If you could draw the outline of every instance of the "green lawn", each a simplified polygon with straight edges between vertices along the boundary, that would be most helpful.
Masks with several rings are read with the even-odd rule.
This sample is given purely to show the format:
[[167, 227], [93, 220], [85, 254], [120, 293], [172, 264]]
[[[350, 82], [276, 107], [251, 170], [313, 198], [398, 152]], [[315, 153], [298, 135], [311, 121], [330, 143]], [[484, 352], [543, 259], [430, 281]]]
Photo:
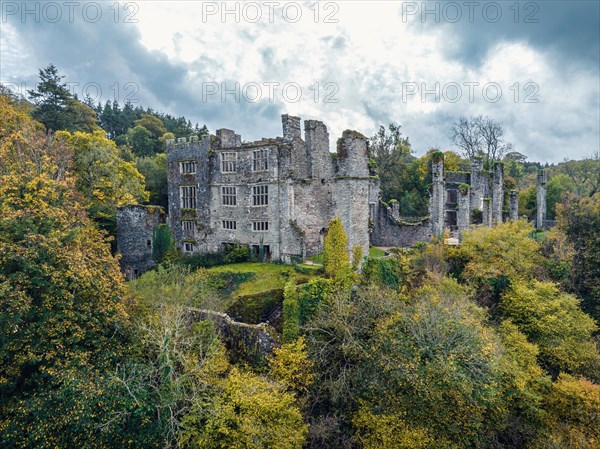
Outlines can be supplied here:
[[[208, 272], [219, 278], [222, 283], [221, 290], [228, 298], [230, 302], [227, 312], [231, 317], [239, 321], [256, 324], [265, 320], [275, 308], [283, 302], [284, 289], [287, 282], [291, 280], [304, 282], [315, 274], [307, 269], [303, 274], [297, 272], [293, 266], [264, 263], [238, 263], [209, 268]], [[281, 324], [275, 328], [281, 331]]]
[[320, 253], [309, 257], [307, 257], [307, 260], [316, 264], [323, 264], [323, 253]]
[[370, 247], [369, 252], [369, 257], [372, 258], [380, 258], [385, 256], [385, 252], [383, 249], [375, 247]]
[[234, 291], [232, 296], [245, 296], [271, 290], [283, 289], [288, 280], [299, 276], [292, 266], [286, 265], [263, 263], [254, 263], [249, 262], [245, 263], [231, 264], [209, 268], [208, 271], [212, 273], [227, 273], [245, 275], [242, 280]]

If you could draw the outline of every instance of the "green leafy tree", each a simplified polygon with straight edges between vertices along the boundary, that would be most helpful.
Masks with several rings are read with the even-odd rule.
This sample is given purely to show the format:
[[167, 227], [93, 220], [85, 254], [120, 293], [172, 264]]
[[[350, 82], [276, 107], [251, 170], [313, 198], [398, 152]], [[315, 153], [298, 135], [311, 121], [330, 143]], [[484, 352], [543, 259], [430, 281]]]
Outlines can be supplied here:
[[84, 203], [91, 217], [102, 225], [107, 230], [114, 232], [116, 206], [141, 203], [148, 199], [148, 194], [144, 187], [144, 179], [131, 162], [126, 162], [120, 158], [115, 143], [105, 138], [103, 131], [98, 131], [91, 134], [76, 132], [72, 134], [63, 131], [56, 134], [57, 139], [63, 141], [71, 149], [73, 156], [73, 168], [76, 180], [77, 189], [81, 192], [84, 198]]
[[169, 252], [175, 252], [175, 245], [170, 232], [169, 226], [166, 224], [161, 224], [153, 230], [152, 249], [152, 254], [153, 258], [157, 263], [161, 263]]
[[60, 130], [91, 132], [99, 130], [97, 115], [94, 110], [74, 97], [63, 82], [64, 76], [59, 75], [58, 69], [51, 63], [48, 67], [39, 70], [40, 81], [37, 86], [36, 90], [29, 90], [28, 94], [36, 106], [32, 112], [32, 117], [45, 125], [48, 130], [53, 132]]
[[193, 449], [216, 449], [220, 448], [243, 449], [258, 449], [268, 447], [287, 449], [302, 449], [306, 436], [307, 428], [295, 403], [294, 395], [284, 391], [279, 385], [247, 372], [242, 372], [234, 368], [225, 380], [220, 390], [208, 407], [204, 405], [195, 408], [185, 417], [182, 443]]
[[36, 106], [32, 114], [33, 118], [44, 124], [48, 130], [54, 131], [59, 130], [66, 130], [70, 129], [70, 120], [69, 107], [73, 98], [65, 83], [63, 83], [64, 76], [59, 75], [58, 70], [52, 63], [48, 67], [39, 70], [40, 81], [37, 86], [37, 89], [28, 91], [30, 97]]
[[600, 192], [589, 197], [578, 198], [572, 195], [567, 196], [557, 208], [558, 227], [566, 236], [574, 251], [572, 279], [573, 289], [583, 300], [582, 305], [585, 311], [592, 315], [600, 324]]
[[330, 221], [328, 228], [327, 234], [324, 239], [323, 246], [323, 263], [326, 275], [330, 277], [336, 286], [342, 289], [346, 289], [350, 287], [354, 279], [348, 251], [348, 240], [340, 218], [336, 217]]
[[146, 189], [150, 194], [149, 202], [161, 207], [167, 211], [169, 207], [167, 177], [167, 154], [160, 153], [153, 156], [140, 157], [135, 159], [135, 165], [139, 172], [144, 176], [144, 180], [146, 184]]
[[512, 320], [529, 339], [533, 343], [537, 344], [540, 350], [539, 357], [541, 364], [554, 374], [563, 371], [575, 374], [598, 376], [598, 370], [600, 366], [600, 357], [592, 336], [598, 329], [593, 319], [581, 310], [579, 300], [572, 295], [560, 291], [555, 283], [533, 281], [528, 282], [524, 281], [513, 282], [509, 290], [502, 296], [500, 307], [503, 316]]
[[450, 279], [434, 279], [431, 283], [415, 292], [412, 300], [400, 306], [399, 312], [378, 324], [368, 352], [373, 355], [367, 360], [367, 372], [363, 376], [367, 391], [358, 418], [359, 434], [369, 442], [368, 447], [394, 447], [394, 438], [389, 435], [390, 430], [379, 428], [395, 417], [392, 429], [398, 429], [398, 447], [411, 447], [413, 438], [415, 447], [488, 447], [497, 432], [502, 426], [503, 417], [500, 373], [498, 368], [501, 358], [500, 345], [492, 330], [486, 328], [484, 311], [468, 298], [465, 289]]
[[147, 129], [140, 125], [138, 125], [128, 130], [127, 135], [127, 141], [132, 148], [135, 155], [138, 156], [151, 156], [157, 152], [157, 142], [153, 138], [152, 133]]

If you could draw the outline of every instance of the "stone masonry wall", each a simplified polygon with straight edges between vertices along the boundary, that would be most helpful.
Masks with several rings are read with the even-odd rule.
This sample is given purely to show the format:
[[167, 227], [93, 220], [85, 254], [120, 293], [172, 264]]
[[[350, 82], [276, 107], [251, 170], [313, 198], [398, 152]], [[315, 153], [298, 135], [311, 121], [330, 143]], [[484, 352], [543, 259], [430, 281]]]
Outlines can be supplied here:
[[392, 247], [411, 247], [418, 242], [429, 242], [432, 236], [432, 227], [429, 219], [424, 219], [420, 221], [409, 222], [395, 217], [390, 207], [380, 204], [371, 237], [373, 246]]
[[117, 251], [121, 255], [120, 262], [121, 269], [128, 280], [135, 278], [155, 265], [152, 255], [153, 235], [154, 229], [159, 225], [165, 222], [165, 214], [163, 208], [156, 206], [131, 205], [117, 208], [116, 216], [117, 226]]

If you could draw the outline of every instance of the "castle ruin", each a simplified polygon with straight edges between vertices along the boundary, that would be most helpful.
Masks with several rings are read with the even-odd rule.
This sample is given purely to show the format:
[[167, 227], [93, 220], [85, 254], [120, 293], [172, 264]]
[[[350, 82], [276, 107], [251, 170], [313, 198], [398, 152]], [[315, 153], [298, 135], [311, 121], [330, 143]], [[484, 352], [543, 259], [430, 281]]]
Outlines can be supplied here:
[[[400, 217], [398, 201], [381, 202], [378, 174], [370, 168], [367, 138], [358, 132], [346, 130], [338, 140], [335, 153], [330, 153], [328, 130], [321, 121], [305, 120], [303, 136], [300, 117], [282, 115], [282, 137], [266, 138], [252, 142], [243, 142], [240, 135], [229, 129], [219, 129], [213, 137], [167, 140], [168, 185], [168, 223], [177, 249], [185, 254], [221, 252], [236, 244], [248, 246], [255, 256], [272, 262], [297, 263], [322, 252], [324, 237], [331, 219], [339, 216], [348, 237], [348, 250], [360, 245], [363, 255], [368, 255], [370, 245], [385, 247], [410, 247], [417, 243], [443, 238], [448, 233], [459, 241], [463, 232], [475, 225], [492, 226], [505, 220], [518, 218], [518, 192], [510, 191], [509, 212], [504, 216], [504, 173], [502, 162], [495, 162], [491, 171], [484, 170], [482, 158], [473, 158], [469, 172], [445, 172], [443, 152], [432, 153], [429, 217]], [[117, 239], [122, 269], [129, 279], [152, 267], [152, 231], [166, 219], [160, 209], [152, 206], [125, 206], [117, 210]], [[538, 176], [536, 228], [545, 228], [546, 171], [541, 170]]]
[[350, 248], [360, 245], [365, 255], [369, 252], [369, 205], [378, 202], [379, 186], [378, 179], [369, 172], [367, 139], [355, 131], [345, 131], [338, 141], [337, 152], [333, 155], [329, 149], [329, 136], [326, 126], [320, 121], [310, 120], [304, 121], [304, 137], [301, 132], [300, 117], [282, 115], [283, 136], [246, 143], [233, 130], [218, 129], [215, 136], [206, 136], [201, 141], [181, 139], [167, 142], [169, 209], [169, 224], [176, 244], [185, 253], [203, 253], [220, 251], [235, 243], [249, 246], [256, 255], [263, 254], [267, 260], [288, 263], [303, 261], [307, 257], [322, 252], [322, 243], [329, 221], [336, 216], [340, 217], [347, 234]]

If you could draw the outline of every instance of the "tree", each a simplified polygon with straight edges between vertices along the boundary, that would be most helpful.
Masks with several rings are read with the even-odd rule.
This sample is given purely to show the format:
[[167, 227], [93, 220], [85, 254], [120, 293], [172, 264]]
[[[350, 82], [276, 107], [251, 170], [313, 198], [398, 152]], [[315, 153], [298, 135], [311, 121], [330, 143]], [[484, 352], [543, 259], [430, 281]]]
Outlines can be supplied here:
[[557, 207], [557, 213], [558, 227], [566, 236], [574, 251], [572, 281], [573, 291], [583, 298], [582, 305], [585, 311], [591, 315], [600, 323], [600, 192], [592, 196], [578, 198], [573, 195], [567, 195]]
[[40, 82], [37, 86], [37, 89], [28, 91], [30, 97], [37, 106], [32, 115], [33, 118], [44, 124], [48, 130], [53, 131], [70, 129], [69, 107], [73, 98], [66, 86], [62, 81], [65, 77], [58, 74], [58, 69], [51, 63], [47, 68], [39, 70]]
[[540, 363], [551, 373], [556, 375], [560, 371], [576, 374], [599, 377], [600, 357], [592, 336], [598, 329], [593, 319], [582, 311], [578, 299], [572, 295], [560, 291], [555, 283], [532, 281], [517, 281], [512, 283], [510, 288], [502, 296], [500, 308], [503, 317], [511, 320], [527, 336], [530, 341], [538, 346], [540, 351], [539, 356]]
[[489, 167], [493, 167], [494, 162], [501, 160], [506, 152], [512, 151], [512, 144], [505, 141], [504, 137], [505, 131], [501, 124], [495, 120], [489, 117], [483, 117], [479, 116], [476, 121], [481, 137], [484, 151]]
[[565, 174], [571, 179], [575, 187], [575, 193], [579, 196], [584, 196], [586, 195], [591, 197], [600, 192], [600, 152], [597, 152], [591, 156], [578, 161], [566, 161], [560, 164], [555, 168], [556, 172]]
[[512, 152], [512, 144], [505, 141], [504, 135], [505, 131], [501, 124], [495, 120], [489, 117], [478, 116], [469, 118], [463, 117], [453, 124], [451, 136], [452, 142], [463, 152], [464, 156], [470, 159], [476, 156], [483, 156], [488, 167], [492, 167], [495, 161], [501, 160], [506, 152]]
[[463, 153], [464, 157], [471, 159], [482, 154], [482, 138], [477, 121], [473, 118], [460, 117], [457, 122], [453, 123], [452, 129], [451, 140]]
[[285, 344], [278, 348], [275, 348], [272, 355], [269, 359], [269, 372], [272, 378], [279, 382], [285, 387], [287, 391], [295, 394], [298, 403], [303, 409], [306, 405], [308, 392], [315, 377], [313, 370], [314, 362], [309, 359], [306, 345], [304, 337], [301, 337], [290, 343]]
[[161, 263], [169, 252], [173, 252], [175, 249], [175, 245], [171, 235], [170, 230], [168, 224], [161, 224], [153, 230], [152, 249], [152, 254], [153, 258], [157, 263]]
[[140, 157], [135, 159], [135, 165], [137, 169], [144, 177], [146, 189], [149, 193], [149, 203], [163, 207], [163, 209], [168, 210], [168, 193], [167, 170], [167, 159], [165, 153], [160, 153], [153, 156]]
[[301, 413], [295, 405], [293, 394], [284, 392], [280, 386], [252, 374], [233, 368], [218, 393], [208, 407], [202, 403], [185, 417], [182, 443], [193, 449], [216, 449], [220, 448], [243, 449], [259, 449], [267, 447], [286, 449], [299, 449], [303, 447], [308, 427], [303, 422]]
[[[365, 391], [363, 404], [355, 423], [358, 427], [360, 438], [366, 439], [369, 447], [411, 447], [414, 439], [414, 447], [488, 447], [498, 430], [502, 428], [503, 418], [500, 372], [498, 368], [501, 357], [499, 342], [491, 329], [486, 328], [484, 311], [468, 299], [466, 290], [451, 279], [440, 278], [414, 292], [410, 302], [401, 304], [398, 313], [379, 322], [369, 346], [366, 372], [362, 376]], [[385, 425], [392, 425], [396, 436], [391, 436]]]
[[144, 187], [144, 178], [137, 170], [133, 163], [123, 161], [119, 156], [115, 143], [105, 138], [103, 131], [98, 131], [91, 134], [76, 132], [72, 134], [62, 131], [56, 134], [57, 140], [65, 142], [72, 151], [73, 157], [73, 168], [77, 189], [82, 193], [85, 205], [91, 217], [102, 225], [105, 229], [113, 231], [117, 206], [142, 203], [148, 199], [148, 194]]
[[521, 279], [531, 279], [543, 272], [542, 258], [540, 254], [540, 245], [529, 236], [533, 230], [532, 226], [524, 220], [519, 220], [499, 224], [493, 228], [482, 227], [471, 230], [463, 234], [463, 240], [458, 250], [458, 256], [464, 263], [464, 268], [461, 273], [461, 278], [477, 290], [476, 298], [482, 305], [493, 306], [498, 302], [499, 296], [511, 283]]
[[340, 218], [336, 217], [330, 221], [328, 228], [327, 234], [324, 239], [323, 246], [323, 263], [326, 275], [330, 277], [337, 288], [346, 289], [351, 286], [353, 279], [353, 274], [348, 251], [348, 240]]
[[390, 155], [397, 147], [403, 143], [402, 135], [400, 130], [401, 126], [390, 122], [387, 132], [385, 127], [381, 125], [377, 133], [369, 139], [371, 151], [380, 165], [386, 157]]
[[152, 134], [153, 138], [157, 140], [163, 136], [167, 131], [161, 119], [155, 116], [148, 114], [142, 114], [140, 119], [136, 120], [134, 123], [135, 126], [141, 126], [147, 129]]
[[48, 130], [52, 132], [60, 130], [91, 132], [99, 130], [98, 121], [95, 110], [81, 102], [69, 92], [66, 84], [62, 82], [64, 76], [59, 75], [58, 69], [51, 63], [47, 68], [39, 70], [40, 80], [37, 89], [28, 91], [30, 97], [36, 106], [32, 112], [32, 117], [45, 125]]
[[10, 130], [0, 126], [0, 319], [0, 441], [1, 447], [84, 448], [151, 447], [156, 440], [152, 435], [152, 409], [138, 408], [127, 392], [109, 376], [115, 364], [122, 359], [129, 320], [126, 311], [125, 291], [117, 260], [111, 256], [109, 246], [79, 203], [74, 181], [69, 175], [68, 149], [58, 140], [49, 139], [30, 119], [23, 117], [0, 99], [4, 115], [18, 119], [19, 128]]
[[547, 412], [546, 426], [547, 430], [541, 434], [531, 447], [535, 449], [543, 449], [562, 448], [569, 449], [598, 447], [600, 440], [600, 386], [592, 383], [583, 378], [578, 378], [565, 374], [561, 374], [551, 387], [550, 391], [545, 398], [544, 405]]
[[153, 138], [152, 133], [144, 127], [140, 125], [136, 125], [135, 127], [131, 128], [127, 131], [127, 141], [132, 148], [135, 155], [141, 157], [154, 155], [157, 151], [157, 142]]

